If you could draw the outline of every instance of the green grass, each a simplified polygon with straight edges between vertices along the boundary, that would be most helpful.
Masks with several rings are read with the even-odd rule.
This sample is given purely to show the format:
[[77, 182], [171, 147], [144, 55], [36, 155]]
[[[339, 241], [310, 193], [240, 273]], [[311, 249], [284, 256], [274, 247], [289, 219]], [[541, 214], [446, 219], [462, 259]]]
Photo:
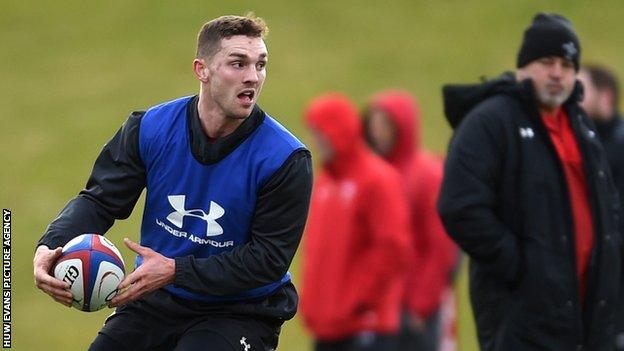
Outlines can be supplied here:
[[[303, 139], [308, 140], [299, 116], [307, 101], [315, 95], [328, 91], [344, 91], [362, 105], [374, 91], [395, 86], [413, 92], [422, 104], [424, 143], [429, 148], [444, 153], [450, 133], [442, 114], [440, 87], [446, 82], [472, 82], [482, 75], [492, 76], [513, 67], [522, 32], [536, 11], [560, 11], [572, 19], [580, 36], [585, 58], [610, 64], [619, 74], [624, 75], [623, 17], [624, 5], [619, 1], [550, 1], [532, 2], [510, 1], [394, 1], [384, 4], [378, 1], [248, 1], [243, 3], [195, 1], [37, 1], [4, 0], [0, 6], [0, 126], [1, 165], [0, 205], [13, 210], [13, 341], [15, 350], [85, 350], [110, 311], [87, 314], [62, 307], [34, 288], [31, 262], [35, 242], [63, 205], [83, 187], [99, 149], [119, 127], [131, 110], [144, 108], [161, 101], [197, 91], [198, 85], [190, 71], [196, 33], [203, 22], [222, 14], [241, 14], [251, 9], [266, 19], [271, 29], [267, 42], [270, 53], [269, 75], [260, 101], [262, 106]], [[461, 350], [475, 350], [473, 323], [465, 293], [466, 278], [464, 273], [458, 283]], [[309, 350], [309, 339], [298, 318], [285, 325], [281, 341], [281, 350]], [[142, 202], [130, 219], [117, 223], [107, 236], [119, 244], [123, 236], [138, 239]], [[130, 251], [123, 250], [128, 264], [132, 262]], [[291, 269], [298, 278], [297, 261]]]

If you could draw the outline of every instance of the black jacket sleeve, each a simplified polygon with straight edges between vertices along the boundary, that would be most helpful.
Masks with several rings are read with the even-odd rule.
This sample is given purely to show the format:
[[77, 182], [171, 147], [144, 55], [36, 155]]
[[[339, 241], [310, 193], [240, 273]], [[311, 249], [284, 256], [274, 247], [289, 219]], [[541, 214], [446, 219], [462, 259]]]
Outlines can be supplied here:
[[441, 192], [438, 201], [438, 209], [444, 225], [448, 233], [459, 246], [473, 259], [485, 267], [491, 268], [492, 273], [510, 283], [518, 277], [520, 255], [516, 237], [497, 215], [496, 210], [500, 200], [496, 189], [501, 182], [500, 175], [505, 154], [506, 145], [501, 121], [481, 110], [469, 114], [457, 129], [450, 145], [446, 162]]
[[287, 271], [298, 247], [307, 218], [312, 185], [312, 170], [310, 153], [306, 150], [299, 150], [291, 155], [290, 157], [259, 192], [256, 207], [252, 220], [250, 241], [245, 245], [237, 247], [231, 251], [205, 258], [196, 258], [192, 256], [180, 257], [175, 259], [176, 270], [174, 284], [193, 292], [212, 295], [226, 295], [238, 293], [272, 283], [281, 278]]
[[92, 172], [84, 190], [64, 207], [58, 216], [47, 228], [37, 245], [45, 245], [51, 248], [62, 246], [75, 237], [85, 232], [104, 234], [112, 225], [115, 220], [129, 217], [146, 183], [145, 168], [140, 158], [138, 143], [140, 121], [144, 112], [134, 112], [116, 134], [103, 148], [94, 165]]

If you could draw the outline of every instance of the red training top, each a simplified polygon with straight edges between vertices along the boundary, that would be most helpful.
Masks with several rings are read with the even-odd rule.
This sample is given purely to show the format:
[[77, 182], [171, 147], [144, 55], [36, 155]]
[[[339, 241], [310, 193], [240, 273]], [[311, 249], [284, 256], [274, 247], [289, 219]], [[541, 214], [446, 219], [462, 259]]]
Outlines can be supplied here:
[[583, 167], [583, 161], [580, 154], [578, 145], [567, 114], [562, 108], [554, 115], [543, 115], [542, 119], [549, 133], [563, 167], [568, 188], [573, 217], [577, 277], [579, 285], [579, 295], [582, 302], [585, 298], [587, 270], [591, 253], [594, 243], [594, 229], [585, 173]]
[[394, 147], [385, 159], [401, 173], [404, 192], [410, 205], [411, 243], [412, 249], [403, 304], [408, 311], [421, 317], [428, 318], [440, 308], [444, 292], [452, 284], [451, 274], [458, 261], [459, 249], [446, 233], [436, 209], [436, 203], [443, 176], [443, 159], [421, 148], [420, 110], [416, 101], [408, 92], [397, 90], [388, 90], [379, 93], [372, 97], [368, 107], [383, 111], [395, 126], [396, 136]]
[[344, 96], [337, 94], [328, 94], [313, 100], [305, 112], [306, 123], [325, 138], [332, 150], [331, 159], [325, 160], [315, 179], [303, 247], [303, 276], [301, 300], [301, 311], [305, 324], [317, 340], [335, 340], [352, 337], [358, 333], [368, 331], [385, 334], [398, 333], [409, 246], [409, 229], [408, 206], [402, 192], [400, 176], [391, 166], [368, 150], [365, 144], [357, 108]]

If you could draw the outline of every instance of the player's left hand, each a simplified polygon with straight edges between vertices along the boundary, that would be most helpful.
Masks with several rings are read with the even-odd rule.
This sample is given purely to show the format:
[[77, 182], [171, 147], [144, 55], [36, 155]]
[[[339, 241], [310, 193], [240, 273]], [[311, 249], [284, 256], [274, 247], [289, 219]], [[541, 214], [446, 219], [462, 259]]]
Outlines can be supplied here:
[[143, 295], [158, 289], [173, 282], [175, 274], [175, 260], [168, 258], [153, 250], [135, 243], [127, 238], [124, 238], [124, 242], [128, 248], [140, 255], [143, 261], [141, 265], [121, 282], [118, 287], [119, 293], [110, 301], [109, 307], [115, 307], [120, 306], [137, 299]]

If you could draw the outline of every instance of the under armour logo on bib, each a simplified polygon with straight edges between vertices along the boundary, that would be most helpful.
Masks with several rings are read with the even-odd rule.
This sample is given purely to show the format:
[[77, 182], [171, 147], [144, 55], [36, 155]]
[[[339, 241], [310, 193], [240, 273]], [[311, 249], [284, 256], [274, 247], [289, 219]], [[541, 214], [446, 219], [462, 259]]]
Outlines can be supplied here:
[[225, 214], [225, 210], [220, 205], [213, 201], [210, 202], [210, 208], [207, 214], [203, 209], [191, 209], [187, 210], [185, 207], [185, 195], [173, 195], [168, 196], [168, 200], [175, 211], [169, 214], [166, 219], [179, 228], [182, 228], [184, 217], [188, 216], [203, 219], [206, 223], [207, 227], [206, 232], [206, 237], [215, 236], [223, 234], [223, 228], [215, 221], [220, 218]]

